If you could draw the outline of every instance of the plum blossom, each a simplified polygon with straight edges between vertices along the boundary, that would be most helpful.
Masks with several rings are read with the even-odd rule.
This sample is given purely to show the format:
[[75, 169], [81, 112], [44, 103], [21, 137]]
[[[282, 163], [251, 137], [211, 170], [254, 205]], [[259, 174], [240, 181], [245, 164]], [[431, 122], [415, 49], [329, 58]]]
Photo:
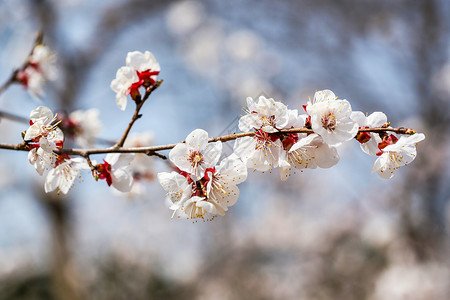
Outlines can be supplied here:
[[212, 143], [208, 143], [208, 133], [201, 129], [196, 129], [187, 136], [185, 143], [179, 143], [170, 151], [169, 156], [170, 160], [181, 170], [191, 174], [192, 180], [200, 180], [204, 175], [206, 169], [213, 167], [216, 165], [220, 157], [222, 150], [222, 144], [220, 141]]
[[39, 106], [30, 113], [30, 127], [26, 131], [24, 136], [24, 140], [28, 142], [38, 143], [41, 148], [48, 152], [51, 152], [56, 149], [61, 147], [64, 139], [64, 136], [61, 130], [57, 127], [58, 123], [57, 118], [48, 107], [43, 106]]
[[254, 129], [260, 129], [268, 133], [273, 133], [285, 127], [288, 121], [288, 110], [286, 106], [280, 102], [276, 101], [272, 98], [267, 98], [263, 96], [260, 96], [257, 102], [250, 97], [247, 97], [248, 113], [240, 118], [239, 123], [239, 129], [245, 133]]
[[157, 177], [163, 189], [167, 191], [166, 197], [166, 201], [169, 205], [169, 209], [174, 210], [172, 217], [182, 208], [184, 203], [192, 196], [192, 180], [188, 181], [186, 177], [174, 171], [170, 172], [171, 173], [165, 172], [158, 173]]
[[306, 110], [310, 117], [311, 127], [315, 133], [321, 135], [324, 141], [331, 146], [337, 146], [344, 142], [352, 139], [358, 133], [358, 126], [350, 117], [352, 112], [350, 103], [346, 100], [338, 100], [332, 91], [328, 90], [323, 90], [315, 93], [313, 102], [309, 101], [306, 106]]
[[56, 163], [55, 167], [50, 170], [47, 175], [44, 188], [46, 193], [53, 191], [58, 189], [58, 193], [61, 192], [66, 195], [73, 184], [75, 179], [78, 175], [81, 169], [88, 170], [89, 167], [84, 159], [80, 158], [69, 158]]
[[119, 68], [116, 74], [116, 78], [111, 82], [111, 88], [116, 94], [116, 103], [120, 110], [125, 110], [127, 103], [127, 95], [131, 94], [132, 98], [136, 97], [139, 93], [138, 89], [139, 87], [139, 83], [136, 87], [132, 85], [140, 80], [139, 79], [136, 71], [129, 67], [126, 66]]
[[[380, 112], [375, 112], [367, 116], [363, 113], [359, 111], [352, 111], [351, 118], [358, 124], [359, 128], [375, 128], [380, 127], [387, 124], [387, 117], [384, 113]], [[375, 156], [379, 150], [378, 145], [382, 140], [379, 134], [371, 132], [365, 132], [357, 135], [356, 137], [360, 144], [362, 150], [366, 153], [370, 155]]]
[[64, 136], [61, 130], [57, 127], [58, 122], [56, 117], [48, 107], [40, 106], [30, 113], [30, 127], [25, 131], [24, 138], [30, 148], [28, 155], [28, 160], [35, 168], [41, 176], [46, 168], [47, 169], [53, 165], [55, 156], [53, 152], [54, 150], [61, 149], [64, 141]]
[[282, 144], [278, 136], [270, 134], [262, 130], [256, 130], [254, 137], [245, 137], [237, 139], [234, 146], [234, 153], [241, 158], [248, 168], [252, 168], [263, 172], [278, 167], [279, 158], [282, 148]]
[[139, 88], [144, 87], [148, 87], [155, 83], [160, 71], [160, 66], [153, 54], [147, 50], [143, 53], [137, 51], [127, 53], [126, 62], [126, 66], [119, 68], [116, 74], [116, 78], [112, 81], [110, 86], [113, 91], [116, 92], [116, 104], [121, 110], [125, 110], [127, 103], [127, 97], [129, 94], [134, 101], [140, 100], [141, 94], [140, 96]]
[[39, 106], [30, 113], [30, 127], [26, 131], [25, 135], [23, 139], [28, 142], [38, 143], [45, 151], [50, 152], [58, 148], [59, 144], [63, 145], [64, 135], [61, 130], [57, 126], [59, 122], [57, 121], [56, 114], [55, 116], [49, 107], [43, 106]]
[[222, 160], [219, 166], [206, 170], [205, 177], [207, 184], [206, 197], [204, 200], [213, 204], [213, 206], [206, 206], [205, 210], [212, 214], [218, 214], [223, 216], [228, 209], [228, 207], [233, 205], [237, 202], [239, 195], [239, 190], [237, 185], [245, 181], [247, 177], [247, 169], [244, 163], [234, 154]]
[[[339, 156], [335, 148], [323, 142], [322, 137], [316, 134], [307, 135], [306, 133], [285, 133], [281, 135], [282, 147], [279, 159], [280, 174], [281, 180], [285, 180], [289, 177], [291, 168], [292, 166], [297, 169], [309, 168], [313, 169], [317, 167], [326, 168], [334, 166], [339, 161]], [[299, 128], [303, 127], [306, 121], [307, 117], [306, 115], [298, 115], [298, 110], [288, 110], [289, 120], [286, 128]]]
[[280, 156], [279, 164], [281, 180], [286, 180], [289, 176], [292, 165], [295, 169], [302, 169], [306, 168], [315, 169], [316, 167], [325, 168], [329, 168], [337, 164], [339, 157], [336, 148], [327, 144], [323, 141], [322, 137], [316, 134], [311, 134], [301, 138], [289, 148], [284, 148]]
[[180, 218], [182, 216], [193, 219], [213, 220], [216, 215], [224, 215], [229, 206], [234, 205], [238, 199], [239, 195], [239, 190], [236, 185], [246, 180], [247, 176], [247, 169], [245, 165], [236, 155], [232, 155], [222, 160], [220, 164], [213, 167], [207, 168], [202, 178], [198, 180], [194, 180], [190, 173], [180, 170], [177, 172], [174, 171], [170, 173], [164, 172], [157, 175], [160, 183], [167, 192], [166, 197], [170, 209], [174, 210], [172, 217], [176, 216]]
[[392, 135], [385, 139], [389, 142], [379, 144], [381, 151], [378, 153], [379, 157], [374, 163], [372, 169], [372, 173], [377, 172], [380, 177], [387, 179], [392, 178], [396, 170], [412, 162], [416, 156], [416, 144], [426, 138], [423, 133], [417, 133], [409, 136], [402, 136], [398, 139]]
[[[152, 157], [142, 153], [136, 153], [134, 160], [130, 163], [130, 168], [132, 171], [134, 182], [133, 186], [131, 190], [127, 195], [130, 198], [142, 196], [146, 195], [146, 188], [149, 182], [155, 179], [154, 168], [154, 160]], [[141, 133], [134, 133], [130, 134], [126, 141], [124, 145], [125, 148], [144, 147], [153, 145], [154, 139], [153, 133], [149, 132], [143, 132]]]
[[87, 148], [94, 146], [101, 130], [104, 127], [99, 119], [99, 110], [94, 108], [87, 110], [76, 110], [70, 113], [67, 117], [62, 120], [61, 126], [66, 135], [74, 139], [75, 141], [80, 147]]
[[16, 79], [34, 95], [38, 97], [42, 95], [43, 91], [43, 87], [46, 80], [55, 80], [57, 76], [56, 61], [56, 55], [48, 46], [41, 44], [37, 44], [34, 48], [25, 65], [16, 75]]
[[245, 137], [237, 139], [234, 146], [234, 153], [242, 159], [246, 166], [263, 172], [277, 167], [282, 147], [280, 139], [280, 135], [277, 135], [280, 129], [286, 128], [289, 121], [289, 111], [285, 105], [270, 98], [260, 96], [257, 102], [250, 97], [247, 98], [247, 114], [241, 117], [239, 121], [239, 129], [245, 133], [255, 129], [255, 135], [251, 137]]
[[154, 55], [150, 52], [146, 51], [142, 53], [138, 51], [128, 52], [126, 59], [126, 66], [130, 67], [136, 71], [138, 75], [140, 80], [142, 80], [148, 85], [155, 83], [160, 71], [160, 66]]
[[108, 185], [113, 187], [122, 192], [128, 192], [131, 190], [134, 181], [129, 166], [131, 162], [134, 158], [134, 154], [126, 153], [109, 153], [105, 158], [103, 163], [95, 166], [99, 179], [105, 179]]
[[34, 166], [39, 175], [43, 175], [44, 171], [51, 168], [54, 164], [55, 158], [55, 154], [48, 152], [44, 151], [41, 147], [37, 147], [32, 149], [28, 152], [28, 160], [30, 164]]

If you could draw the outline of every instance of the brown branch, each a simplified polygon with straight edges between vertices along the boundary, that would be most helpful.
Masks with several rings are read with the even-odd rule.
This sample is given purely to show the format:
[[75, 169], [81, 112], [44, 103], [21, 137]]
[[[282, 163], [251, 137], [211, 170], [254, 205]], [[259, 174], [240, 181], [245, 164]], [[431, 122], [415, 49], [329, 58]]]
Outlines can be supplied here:
[[[97, 154], [118, 153], [143, 153], [152, 156], [156, 156], [162, 158], [167, 158], [163, 155], [156, 152], [159, 151], [173, 149], [178, 144], [166, 144], [168, 145], [163, 145], [143, 147], [121, 148], [113, 147], [97, 149], [64, 149], [56, 150], [55, 153], [58, 154], [65, 153], [69, 155], [76, 155], [84, 157]], [[357, 132], [369, 132], [380, 133], [393, 132], [399, 134], [412, 134], [413, 130], [401, 127], [399, 128], [362, 128]], [[208, 139], [209, 143], [218, 141], [225, 142], [248, 136], [254, 136], [256, 132], [252, 131], [252, 132], [237, 133], [216, 137], [212, 137]], [[28, 148], [25, 143], [16, 145], [14, 144], [0, 144], [0, 149], [4, 149], [20, 151], [28, 151]], [[293, 128], [280, 130], [279, 133], [314, 133], [313, 129], [303, 128]], [[186, 141], [182, 141], [179, 143], [183, 143]]]
[[3, 118], [23, 123], [29, 123], [29, 118], [27, 118], [16, 115], [6, 112], [0, 111], [0, 118]]
[[0, 94], [1, 94], [8, 89], [10, 85], [17, 82], [17, 78], [16, 77], [19, 71], [18, 69], [17, 69], [13, 71], [11, 75], [8, 79], [4, 84], [0, 86]]
[[122, 148], [128, 135], [132, 127], [136, 120], [142, 117], [142, 114], [139, 114], [140, 110], [145, 102], [149, 97], [153, 91], [159, 87], [162, 84], [163, 80], [159, 80], [153, 84], [146, 89], [146, 92], [142, 100], [136, 100], [136, 108], [132, 118], [125, 131], [122, 137], [119, 141], [114, 147], [115, 148]]
[[30, 52], [25, 61], [20, 68], [14, 70], [11, 75], [8, 79], [4, 84], [0, 86], [0, 94], [1, 94], [6, 91], [9, 87], [11, 85], [18, 82], [17, 78], [17, 74], [18, 74], [20, 70], [24, 70], [30, 63], [29, 59], [33, 52], [36, 46], [43, 43], [43, 33], [42, 31], [38, 31], [36, 38], [31, 51]]

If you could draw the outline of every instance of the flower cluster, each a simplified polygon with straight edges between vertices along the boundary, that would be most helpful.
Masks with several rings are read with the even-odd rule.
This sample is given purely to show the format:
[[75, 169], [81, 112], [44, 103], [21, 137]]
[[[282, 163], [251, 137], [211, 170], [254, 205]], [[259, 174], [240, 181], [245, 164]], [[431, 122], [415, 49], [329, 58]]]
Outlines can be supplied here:
[[[234, 152], [246, 163], [247, 167], [261, 171], [265, 171], [279, 167], [282, 180], [286, 180], [290, 173], [291, 167], [298, 169], [322, 167], [327, 168], [334, 166], [340, 160], [336, 147], [354, 138], [360, 142], [362, 150], [368, 154], [379, 156], [373, 165], [372, 172], [376, 171], [383, 178], [391, 178], [399, 167], [410, 163], [416, 155], [415, 145], [426, 137], [422, 134], [417, 134], [411, 130], [406, 133], [411, 135], [398, 137], [393, 134], [389, 135], [384, 131], [380, 133], [358, 131], [367, 128], [387, 128], [389, 124], [384, 113], [376, 112], [367, 117], [362, 112], [356, 111], [352, 112], [350, 103], [346, 100], [339, 100], [331, 90], [322, 90], [315, 93], [313, 101], [309, 101], [303, 107], [307, 114], [298, 114], [298, 110], [291, 110], [281, 103], [261, 96], [257, 102], [251, 98], [247, 99], [248, 107], [247, 114], [240, 119], [239, 128], [245, 132], [254, 130], [254, 136], [238, 139], [235, 144]], [[282, 129], [301, 128], [311, 129], [314, 133], [284, 133]]]
[[346, 100], [339, 100], [331, 90], [316, 91], [313, 100], [302, 107], [307, 114], [299, 114], [298, 109], [290, 110], [283, 103], [261, 96], [256, 100], [248, 97], [246, 113], [239, 121], [239, 129], [245, 133], [254, 133], [236, 139], [233, 154], [225, 159], [217, 166], [222, 146], [221, 142], [208, 143], [208, 134], [200, 129], [195, 130], [186, 138], [186, 142], [178, 144], [172, 149], [169, 156], [176, 170], [170, 173], [159, 173], [158, 178], [164, 189], [168, 192], [166, 198], [174, 214], [185, 215], [189, 218], [205, 218], [205, 216], [223, 215], [237, 200], [239, 191], [236, 185], [246, 179], [248, 167], [263, 172], [279, 167], [281, 180], [286, 180], [289, 176], [292, 168], [299, 169], [330, 168], [339, 162], [337, 147], [354, 138], [359, 141], [364, 152], [378, 156], [371, 171], [376, 171], [383, 178], [390, 178], [398, 168], [411, 162], [416, 154], [415, 144], [424, 139], [424, 134], [417, 134], [411, 130], [406, 130], [404, 135], [399, 138], [393, 134], [388, 135], [384, 129], [378, 132], [365, 132], [365, 128], [374, 128], [389, 129], [387, 119], [383, 113], [377, 112], [367, 117], [361, 112], [353, 112], [350, 103]]
[[218, 164], [222, 151], [222, 144], [220, 141], [212, 143], [208, 143], [208, 133], [200, 129], [196, 129], [187, 136], [185, 143], [178, 143], [170, 152], [169, 157], [172, 163], [176, 166], [176, 170], [170, 173], [164, 172], [158, 174], [158, 178], [164, 189], [168, 192], [166, 198], [169, 203], [170, 209], [174, 210], [173, 216], [176, 215], [179, 217], [184, 216], [190, 219], [195, 219], [212, 220], [216, 214], [224, 215], [228, 208], [236, 203], [239, 193], [238, 184], [246, 180], [247, 176], [247, 169], [244, 164], [236, 155], [232, 155], [224, 159]]
[[34, 48], [27, 61], [21, 69], [17, 73], [15, 79], [26, 88], [35, 96], [40, 97], [43, 92], [43, 87], [46, 80], [55, 80], [57, 75], [56, 62], [56, 54], [45, 45], [43, 44], [37, 44]]
[[125, 110], [127, 103], [127, 95], [130, 95], [132, 99], [138, 103], [141, 99], [141, 95], [139, 89], [142, 87], [146, 88], [155, 83], [160, 71], [160, 66], [153, 54], [148, 51], [142, 53], [137, 51], [127, 53], [126, 62], [126, 66], [120, 67], [116, 74], [116, 78], [111, 83], [111, 89], [116, 92], [116, 104], [121, 110]]
[[[167, 193], [166, 199], [174, 216], [195, 219], [212, 220], [217, 215], [222, 215], [238, 200], [239, 190], [238, 185], [247, 179], [248, 168], [263, 172], [279, 168], [280, 178], [285, 182], [293, 169], [330, 168], [338, 163], [339, 159], [337, 148], [346, 142], [356, 138], [364, 152], [377, 158], [373, 165], [372, 172], [376, 172], [383, 178], [391, 178], [397, 169], [412, 162], [416, 155], [416, 144], [426, 137], [410, 129], [392, 129], [384, 113], [375, 112], [368, 116], [358, 111], [353, 111], [348, 100], [338, 99], [330, 89], [315, 92], [314, 98], [302, 106], [305, 114], [296, 109], [290, 109], [282, 103], [261, 95], [257, 100], [248, 96], [246, 114], [238, 120], [241, 133], [209, 140], [207, 131], [200, 129], [193, 130], [183, 142], [159, 149], [171, 149], [169, 156], [174, 171], [158, 173], [157, 178]], [[152, 164], [147, 155], [155, 154], [151, 148], [139, 149], [146, 154], [134, 154], [134, 149], [152, 144], [154, 136], [146, 134], [127, 137], [133, 123], [140, 117], [139, 110], [154, 88], [160, 67], [152, 53], [135, 51], [127, 54], [126, 65], [120, 68], [110, 86], [116, 93], [116, 102], [120, 109], [125, 110], [128, 95], [138, 104], [133, 118], [120, 141], [113, 147], [98, 152], [87, 149], [68, 152], [75, 153], [85, 158], [71, 158], [63, 151], [64, 133], [84, 148], [94, 144], [101, 126], [98, 110], [76, 111], [60, 119], [47, 107], [41, 106], [30, 113], [30, 126], [23, 134], [25, 149], [29, 150], [28, 159], [40, 175], [48, 171], [45, 184], [46, 193], [57, 189], [66, 194], [81, 170], [90, 168], [96, 180], [101, 179], [121, 192], [143, 193], [142, 186], [132, 191], [134, 183], [153, 179]], [[30, 69], [47, 74], [45, 62], [52, 57], [48, 49], [38, 44], [33, 52], [21, 76], [23, 84], [28, 82]], [[236, 140], [231, 155], [220, 160], [222, 153], [222, 141]], [[102, 163], [91, 161], [89, 155], [96, 153], [108, 153]], [[145, 97], [141, 95], [140, 88], [146, 89]], [[124, 146], [134, 148], [122, 151]]]
[[65, 116], [60, 119], [61, 121], [60, 126], [64, 133], [66, 137], [73, 139], [79, 146], [84, 148], [93, 147], [96, 143], [99, 133], [103, 127], [103, 126], [99, 119], [99, 110], [94, 108], [85, 111], [81, 110], [76, 110]]
[[50, 192], [57, 189], [66, 194], [72, 185], [80, 170], [89, 168], [82, 158], [71, 158], [66, 154], [56, 155], [54, 151], [62, 148], [64, 140], [64, 134], [58, 126], [59, 122], [56, 115], [47, 107], [40, 106], [31, 112], [30, 117], [30, 126], [23, 135], [24, 140], [30, 150], [28, 154], [28, 160], [35, 168], [40, 175], [43, 175], [44, 171], [49, 170], [45, 183], [45, 191]]
[[[416, 144], [425, 139], [424, 134], [410, 130], [408, 135], [403, 135], [399, 137], [393, 134], [381, 133], [371, 133], [365, 132], [358, 134], [357, 139], [361, 144], [361, 149], [366, 153], [373, 156], [378, 156], [372, 168], [372, 172], [376, 172], [382, 178], [388, 179], [394, 176], [395, 171], [413, 161], [416, 155]], [[352, 118], [356, 121], [360, 128], [381, 127], [389, 127], [389, 123], [385, 114], [381, 112], [375, 112], [366, 117], [362, 112], [357, 111], [352, 113]]]
[[[262, 96], [256, 101], [251, 98], [247, 98], [248, 107], [247, 114], [239, 120], [239, 129], [245, 132], [254, 130], [255, 134], [251, 137], [245, 137], [237, 140], [234, 147], [234, 152], [245, 162], [247, 167], [260, 171], [265, 171], [280, 167], [280, 176], [282, 180], [287, 180], [292, 167], [297, 169], [314, 168], [318, 167], [325, 168], [331, 167], [338, 162], [339, 157], [335, 147], [342, 141], [350, 139], [356, 134], [357, 126], [348, 116], [352, 110], [346, 100], [337, 100], [333, 97], [328, 99], [329, 94], [322, 91], [316, 93], [313, 103], [309, 102], [306, 108], [307, 114], [299, 114], [297, 110], [290, 110], [283, 104], [272, 99]], [[283, 133], [282, 129], [301, 128], [306, 126], [312, 127], [315, 133], [311, 134], [301, 133]]]

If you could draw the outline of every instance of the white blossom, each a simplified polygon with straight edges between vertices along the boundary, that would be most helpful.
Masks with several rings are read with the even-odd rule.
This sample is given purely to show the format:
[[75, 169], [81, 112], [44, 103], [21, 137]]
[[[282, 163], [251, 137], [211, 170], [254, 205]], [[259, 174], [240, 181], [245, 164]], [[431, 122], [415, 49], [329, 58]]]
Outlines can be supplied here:
[[64, 136], [61, 130], [57, 126], [58, 123], [56, 117], [48, 107], [40, 106], [30, 113], [30, 123], [32, 124], [25, 132], [24, 139], [32, 149], [28, 152], [28, 160], [35, 168], [41, 176], [45, 170], [53, 166], [55, 155], [53, 151], [62, 147]]
[[95, 166], [99, 174], [99, 178], [107, 181], [108, 186], [112, 185], [113, 187], [122, 192], [129, 192], [133, 185], [134, 180], [129, 166], [131, 162], [134, 158], [134, 154], [128, 153], [110, 153], [105, 157], [103, 165], [102, 163]]
[[321, 136], [315, 134], [311, 134], [304, 137], [299, 137], [299, 140], [288, 149], [286, 149], [281, 153], [279, 162], [280, 172], [280, 176], [283, 181], [289, 177], [291, 168], [292, 166], [297, 169], [302, 169], [306, 168], [315, 169], [316, 167], [325, 168], [329, 168], [335, 165], [339, 160], [339, 156], [335, 147], [329, 145], [324, 142]]
[[28, 153], [28, 160], [30, 164], [34, 166], [39, 175], [43, 175], [44, 171], [49, 169], [53, 167], [56, 155], [53, 153], [48, 152], [44, 151], [41, 147], [31, 149]]
[[416, 144], [421, 141], [425, 139], [425, 135], [421, 133], [417, 133], [409, 136], [401, 136], [396, 143], [387, 146], [382, 149], [382, 154], [378, 158], [373, 165], [372, 169], [372, 173], [377, 172], [380, 177], [387, 179], [392, 178], [396, 170], [403, 166], [407, 165], [415, 159], [416, 155]]
[[278, 139], [274, 140], [272, 136], [266, 132], [258, 129], [253, 137], [245, 137], [237, 139], [234, 146], [234, 153], [241, 158], [248, 168], [252, 168], [263, 172], [277, 167], [278, 165], [280, 155], [282, 148], [282, 142]]
[[121, 110], [125, 110], [127, 103], [127, 97], [129, 94], [134, 101], [140, 95], [139, 88], [143, 87], [147, 87], [154, 84], [160, 71], [160, 66], [153, 54], [148, 51], [142, 53], [137, 51], [127, 53], [126, 62], [126, 66], [120, 67], [116, 74], [116, 78], [112, 81], [110, 86], [113, 91], [116, 92], [116, 104]]
[[311, 117], [311, 126], [315, 133], [321, 135], [324, 141], [331, 146], [336, 146], [344, 142], [352, 139], [358, 131], [358, 126], [350, 117], [352, 112], [350, 103], [346, 100], [337, 100], [337, 98], [331, 90], [323, 90], [315, 93], [313, 102], [309, 101], [306, 107], [306, 111]]
[[[130, 163], [130, 168], [132, 171], [134, 182], [133, 186], [131, 190], [126, 196], [132, 198], [145, 196], [147, 194], [147, 190], [148, 182], [153, 180], [155, 178], [154, 167], [154, 161], [153, 157], [142, 153], [136, 153], [134, 160]], [[153, 145], [154, 141], [154, 137], [153, 133], [149, 132], [144, 132], [140, 133], [131, 133], [124, 144], [124, 148], [145, 147]]]
[[78, 175], [80, 170], [85, 169], [89, 169], [89, 167], [83, 158], [72, 158], [66, 160], [50, 170], [47, 175], [45, 182], [45, 192], [47, 193], [53, 191], [57, 189], [64, 194], [68, 194], [67, 193], [73, 184], [75, 179]]
[[94, 108], [87, 110], [76, 110], [69, 114], [68, 118], [69, 122], [70, 130], [72, 130], [75, 141], [80, 147], [87, 148], [94, 146], [101, 130], [104, 127], [99, 119], [99, 110]]
[[[387, 117], [384, 113], [380, 112], [375, 112], [367, 116], [363, 113], [359, 111], [353, 111], [351, 115], [351, 119], [352, 119], [357, 123], [360, 128], [377, 128], [387, 124]], [[369, 141], [360, 144], [362, 150], [366, 153], [370, 155], [375, 156], [379, 151], [378, 144], [382, 141], [379, 134], [371, 132], [367, 133], [370, 137]]]
[[47, 152], [51, 152], [57, 148], [57, 144], [63, 142], [64, 136], [61, 130], [57, 127], [58, 123], [56, 117], [48, 107], [43, 106], [39, 106], [30, 113], [30, 118], [32, 125], [27, 129], [23, 140], [27, 141], [38, 142], [40, 146]]
[[110, 86], [113, 91], [116, 92], [116, 103], [120, 110], [125, 110], [127, 103], [127, 95], [129, 95], [131, 91], [131, 88], [133, 84], [139, 81], [139, 78], [135, 70], [130, 67], [125, 66], [120, 68], [119, 68], [116, 74], [116, 78], [112, 81]]
[[[128, 52], [126, 59], [126, 66], [130, 67], [136, 71], [141, 73], [149, 71], [156, 73], [159, 73], [160, 69], [160, 66], [154, 55], [150, 51], [146, 51], [142, 53], [138, 51]], [[153, 82], [156, 81], [158, 74], [149, 75]]]
[[214, 205], [214, 209], [208, 212], [214, 214], [218, 214], [223, 216], [228, 209], [228, 207], [233, 205], [237, 202], [239, 195], [239, 190], [237, 185], [245, 181], [247, 177], [247, 169], [244, 163], [234, 154], [222, 160], [218, 167], [206, 170], [206, 176], [208, 181], [207, 186], [206, 200], [210, 202]]
[[260, 96], [258, 101], [254, 101], [251, 97], [247, 97], [248, 113], [240, 118], [239, 123], [239, 129], [245, 133], [254, 129], [260, 129], [266, 132], [271, 133], [277, 132], [277, 129], [282, 129], [287, 125], [288, 119], [288, 111], [286, 106], [280, 102], [278, 102], [271, 98], [267, 98], [263, 96]]
[[169, 205], [169, 209], [174, 210], [174, 216], [183, 206], [184, 202], [191, 198], [192, 194], [192, 186], [185, 177], [180, 174], [173, 171], [169, 173], [163, 172], [157, 174], [158, 179], [163, 188], [168, 192], [166, 195], [166, 200]]
[[187, 136], [185, 143], [179, 143], [170, 151], [169, 156], [170, 160], [181, 170], [191, 174], [192, 180], [200, 180], [204, 175], [206, 169], [213, 167], [216, 165], [220, 157], [222, 150], [222, 144], [220, 141], [212, 143], [208, 143], [208, 133], [201, 129], [196, 129]]
[[34, 95], [38, 97], [42, 95], [43, 91], [43, 87], [46, 80], [55, 80], [57, 76], [56, 59], [56, 55], [47, 45], [39, 44], [34, 47], [33, 51], [29, 57], [26, 66], [21, 70], [17, 74], [17, 80], [24, 86]]

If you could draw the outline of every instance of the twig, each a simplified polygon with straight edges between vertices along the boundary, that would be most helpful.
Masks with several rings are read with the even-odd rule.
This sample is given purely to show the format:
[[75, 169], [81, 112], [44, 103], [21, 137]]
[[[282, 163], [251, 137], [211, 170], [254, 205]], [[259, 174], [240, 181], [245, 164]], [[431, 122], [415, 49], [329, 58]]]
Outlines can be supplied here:
[[[163, 155], [156, 152], [159, 151], [173, 149], [178, 144], [166, 144], [168, 145], [163, 145], [143, 147], [121, 148], [113, 147], [97, 149], [64, 149], [56, 150], [55, 153], [58, 154], [65, 153], [69, 155], [76, 155], [84, 157], [97, 154], [118, 153], [143, 153], [152, 156], [156, 156], [162, 158], [167, 158]], [[393, 132], [399, 134], [410, 134], [413, 130], [401, 127], [399, 128], [362, 128], [357, 132], [373, 132], [378, 133]], [[215, 142], [220, 141], [225, 142], [248, 136], [254, 136], [255, 132], [236, 133], [217, 137], [208, 138], [208, 142]], [[4, 144], [0, 143], [0, 149], [14, 150], [19, 151], [28, 151], [28, 148], [25, 143], [16, 145], [14, 144]], [[284, 129], [279, 131], [279, 133], [313, 133], [314, 130], [303, 127], [301, 128]], [[186, 141], [182, 141], [179, 143], [183, 143]]]
[[122, 148], [128, 135], [132, 127], [136, 120], [142, 117], [142, 114], [139, 114], [140, 110], [145, 102], [149, 97], [153, 91], [159, 87], [162, 84], [163, 80], [159, 80], [147, 88], [144, 96], [141, 100], [136, 103], [136, 108], [132, 118], [125, 131], [122, 137], [119, 141], [114, 147], [115, 148]]
[[38, 31], [38, 32], [34, 43], [32, 49], [27, 57], [25, 61], [20, 68], [14, 70], [9, 78], [4, 84], [0, 86], [0, 94], [1, 94], [8, 89], [11, 84], [18, 82], [17, 76], [20, 70], [24, 70], [27, 66], [29, 66], [30, 62], [29, 60], [31, 55], [32, 55], [34, 50], [36, 46], [42, 44], [43, 42], [43, 34], [42, 30]]
[[1, 111], [0, 112], [0, 118], [4, 118], [15, 121], [25, 123], [29, 123], [29, 118], [27, 118], [19, 116], [9, 113]]
[[97, 170], [96, 169], [91, 160], [89, 154], [85, 153], [83, 153], [79, 155], [83, 157], [86, 159], [87, 163], [88, 164], [90, 168], [93, 173]]
[[10, 85], [18, 81], [16, 77], [19, 71], [17, 68], [16, 70], [14, 70], [9, 78], [4, 84], [0, 86], [0, 94], [1, 94], [8, 89]]

